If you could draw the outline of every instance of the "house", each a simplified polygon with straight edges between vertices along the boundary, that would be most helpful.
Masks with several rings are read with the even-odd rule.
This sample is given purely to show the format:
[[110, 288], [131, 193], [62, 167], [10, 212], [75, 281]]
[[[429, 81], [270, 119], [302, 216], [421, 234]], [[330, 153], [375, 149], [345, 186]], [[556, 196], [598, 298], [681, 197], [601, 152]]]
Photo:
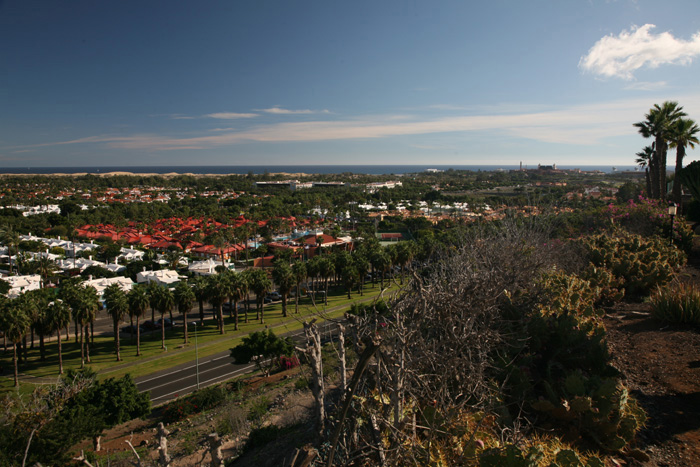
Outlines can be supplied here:
[[41, 288], [41, 276], [37, 274], [33, 275], [9, 276], [1, 278], [10, 284], [10, 289], [6, 295], [10, 298], [15, 298], [24, 292], [31, 290], [36, 290]]
[[198, 261], [194, 262], [188, 266], [188, 270], [192, 272], [197, 275], [212, 275], [217, 271], [214, 269], [222, 264], [211, 258], [206, 259], [208, 260]]
[[176, 271], [172, 270], [144, 271], [137, 273], [137, 283], [143, 283], [156, 282], [157, 284], [169, 287], [180, 281], [181, 278]]
[[118, 276], [120, 277], [106, 278], [90, 279], [83, 282], [84, 287], [90, 286], [96, 289], [99, 297], [102, 297], [105, 289], [111, 285], [115, 284], [119, 285], [120, 289], [126, 293], [130, 291], [134, 284], [130, 278], [124, 277]]

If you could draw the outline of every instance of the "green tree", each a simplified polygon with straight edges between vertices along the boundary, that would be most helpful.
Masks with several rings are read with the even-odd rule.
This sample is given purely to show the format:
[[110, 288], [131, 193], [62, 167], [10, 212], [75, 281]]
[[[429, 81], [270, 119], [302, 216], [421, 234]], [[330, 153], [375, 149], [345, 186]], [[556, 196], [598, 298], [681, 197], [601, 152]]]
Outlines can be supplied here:
[[207, 295], [209, 303], [215, 308], [216, 312], [218, 325], [220, 334], [224, 334], [225, 330], [223, 314], [223, 306], [230, 294], [230, 283], [227, 277], [224, 273], [218, 273], [208, 277], [207, 282]]
[[164, 286], [158, 286], [155, 293], [155, 307], [161, 316], [161, 349], [165, 349], [164, 340], [165, 342], [165, 314], [171, 311], [175, 304], [174, 294], [170, 289]]
[[307, 276], [307, 269], [305, 263], [302, 261], [297, 261], [292, 264], [292, 271], [294, 275], [295, 279], [296, 292], [295, 297], [295, 313], [298, 313], [298, 305], [300, 294], [300, 286], [305, 280]]
[[183, 281], [177, 284], [174, 290], [174, 298], [179, 311], [183, 314], [184, 337], [184, 344], [188, 343], [188, 314], [196, 300], [195, 294], [189, 284]]
[[3, 332], [6, 337], [13, 345], [14, 387], [19, 386], [18, 381], [18, 371], [17, 348], [19, 344], [26, 335], [31, 325], [31, 320], [19, 302], [15, 299], [10, 301], [4, 311], [2, 320]]
[[670, 141], [670, 148], [676, 148], [675, 178], [673, 186], [673, 200], [680, 205], [681, 201], [681, 181], [679, 175], [683, 168], [683, 160], [685, 156], [686, 148], [688, 145], [692, 150], [698, 142], [697, 136], [700, 130], [696, 122], [690, 119], [679, 118], [671, 128]]
[[645, 116], [645, 120], [633, 124], [644, 138], [654, 138], [654, 155], [650, 163], [650, 171], [652, 182], [652, 197], [658, 199], [665, 199], [666, 195], [666, 172], [668, 143], [673, 132], [673, 128], [679, 119], [686, 116], [683, 107], [679, 106], [677, 102], [673, 101], [666, 101], [661, 105], [655, 104]]
[[115, 350], [117, 361], [121, 361], [120, 348], [120, 339], [119, 324], [129, 310], [129, 302], [126, 294], [118, 284], [110, 284], [104, 291], [103, 296], [107, 309], [107, 311], [112, 318], [113, 324], [115, 343]]
[[272, 271], [272, 276], [275, 283], [279, 288], [282, 299], [282, 311], [283, 317], [287, 317], [287, 301], [289, 294], [293, 289], [295, 285], [295, 275], [287, 260], [279, 260], [274, 263], [274, 267]]
[[137, 341], [136, 344], [136, 356], [140, 356], [140, 328], [139, 323], [140, 317], [145, 314], [149, 306], [149, 299], [148, 292], [145, 286], [141, 284], [137, 284], [132, 287], [127, 296], [130, 316], [137, 318], [135, 323]]
[[290, 339], [277, 337], [271, 329], [255, 332], [242, 339], [242, 343], [231, 349], [231, 355], [238, 364], [245, 364], [253, 361], [259, 370], [263, 372], [265, 376], [269, 375], [271, 371], [278, 362], [280, 356], [291, 356], [294, 350], [294, 345]]
[[264, 325], [264, 297], [272, 288], [272, 283], [266, 272], [262, 269], [256, 269], [252, 269], [249, 278], [249, 286], [256, 296], [256, 312], [258, 312], [256, 319], [260, 318], [260, 323]]
[[49, 328], [55, 331], [57, 338], [58, 354], [59, 374], [63, 375], [62, 349], [61, 338], [61, 330], [69, 324], [71, 319], [71, 311], [69, 306], [61, 300], [57, 299], [48, 304], [47, 309], [47, 319]]
[[647, 191], [647, 196], [652, 197], [652, 183], [650, 171], [651, 162], [653, 158], [655, 152], [653, 146], [645, 146], [643, 150], [637, 153], [636, 152], [637, 159], [635, 160], [638, 165], [645, 170], [645, 176]]
[[200, 325], [203, 325], [204, 321], [204, 302], [207, 297], [207, 280], [202, 276], [194, 276], [189, 282], [194, 293], [199, 306], [199, 313]]

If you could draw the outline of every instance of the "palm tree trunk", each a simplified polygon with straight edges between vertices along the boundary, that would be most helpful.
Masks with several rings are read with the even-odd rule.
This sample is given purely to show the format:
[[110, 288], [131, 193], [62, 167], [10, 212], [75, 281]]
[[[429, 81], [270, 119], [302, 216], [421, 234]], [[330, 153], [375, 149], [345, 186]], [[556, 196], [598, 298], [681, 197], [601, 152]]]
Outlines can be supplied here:
[[681, 181], [679, 176], [682, 169], [683, 160], [685, 155], [685, 146], [681, 145], [677, 146], [676, 158], [675, 173], [673, 185], [673, 194], [672, 198], [678, 205], [679, 213], [680, 215], [681, 201]]
[[204, 321], [204, 308], [203, 299], [201, 299], [197, 302], [199, 302], [199, 309], [200, 325], [203, 325]]
[[61, 342], [61, 328], [57, 329], [57, 334], [58, 340], [57, 338], [58, 350], [58, 357], [59, 371], [59, 375], [63, 375], [62, 351]]
[[140, 317], [138, 314], [136, 317], [136, 334], [137, 340], [136, 347], [137, 353], [136, 351], [136, 356], [140, 356], [140, 332], [139, 321]]
[[[85, 362], [84, 341], [84, 335], [83, 330], [81, 324], [80, 333], [80, 338], [79, 340], [81, 352], [81, 368], [84, 368]], [[76, 342], [78, 339], [77, 334], [76, 336]]]
[[224, 334], [225, 332], [224, 320], [223, 311], [223, 305], [224, 304], [220, 303], [217, 310], [218, 314], [218, 318], [217, 316], [219, 322], [220, 334]]
[[263, 324], [264, 324], [264, 299], [260, 301], [260, 323]]
[[13, 354], [14, 376], [14, 386], [18, 388], [18, 364], [17, 351], [17, 347], [20, 343], [18, 342], [13, 344]]
[[40, 334], [39, 337], [40, 358], [41, 361], [44, 361], [46, 358], [45, 351], [44, 338], [43, 334]]
[[234, 331], [237, 331], [239, 328], [238, 324], [239, 318], [239, 313], [237, 304], [238, 302], [237, 301], [233, 301], [233, 305], [234, 323]]
[[188, 321], [187, 314], [188, 310], [186, 308], [183, 312], [184, 328], [184, 343], [187, 344], [188, 342]]
[[161, 336], [162, 338], [161, 349], [165, 350], [164, 339], [165, 341], [165, 328], [164, 317], [165, 313], [161, 313]]
[[120, 338], [117, 317], [116, 319], [116, 315], [113, 319], [114, 325], [115, 339], [116, 351], [116, 355], [117, 361], [121, 361], [120, 352]]
[[84, 326], [85, 332], [85, 359], [87, 363], [91, 363], [90, 356], [90, 340], [89, 342], [90, 334], [89, 336], [90, 330], [90, 326]]

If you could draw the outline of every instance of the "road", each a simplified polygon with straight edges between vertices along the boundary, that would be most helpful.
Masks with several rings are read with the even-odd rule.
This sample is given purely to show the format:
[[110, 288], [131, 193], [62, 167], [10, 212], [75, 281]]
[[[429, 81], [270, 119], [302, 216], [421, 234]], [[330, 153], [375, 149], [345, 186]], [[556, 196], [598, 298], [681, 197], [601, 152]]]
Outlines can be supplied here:
[[[224, 351], [204, 358], [183, 364], [166, 370], [134, 379], [140, 392], [150, 391], [150, 395], [153, 405], [160, 405], [173, 399], [190, 393], [198, 389], [197, 376], [199, 376], [199, 389], [230, 379], [253, 372], [256, 368], [254, 364], [236, 364], [228, 351]], [[322, 336], [327, 338], [335, 332], [336, 324], [328, 322], [319, 323]], [[305, 340], [303, 330], [299, 330], [282, 334], [281, 337], [290, 337], [298, 344], [303, 344]]]

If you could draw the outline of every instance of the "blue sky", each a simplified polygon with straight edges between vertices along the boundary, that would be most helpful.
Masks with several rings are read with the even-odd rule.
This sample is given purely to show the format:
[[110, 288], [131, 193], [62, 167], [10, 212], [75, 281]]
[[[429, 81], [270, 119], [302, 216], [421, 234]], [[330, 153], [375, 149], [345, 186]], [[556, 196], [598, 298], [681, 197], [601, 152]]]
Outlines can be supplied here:
[[[324, 164], [487, 164], [634, 165], [635, 154], [647, 143], [632, 127], [654, 103], [677, 99], [691, 117], [700, 121], [700, 2], [696, 0], [574, 0], [404, 1], [261, 1], [0, 0], [0, 167], [69, 166]], [[700, 149], [690, 150], [687, 161], [700, 158]]]

